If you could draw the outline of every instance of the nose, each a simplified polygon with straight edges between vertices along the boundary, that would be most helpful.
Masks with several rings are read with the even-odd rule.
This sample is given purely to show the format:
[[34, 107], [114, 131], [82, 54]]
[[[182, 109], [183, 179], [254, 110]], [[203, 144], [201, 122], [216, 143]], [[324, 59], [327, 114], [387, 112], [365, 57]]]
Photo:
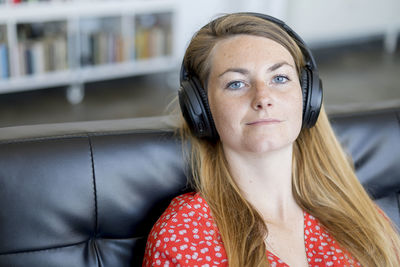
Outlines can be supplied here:
[[273, 102], [270, 89], [269, 90], [268, 86], [263, 83], [257, 83], [257, 84], [254, 89], [254, 95], [253, 99], [252, 104], [253, 109], [258, 110], [266, 109], [267, 108], [272, 107], [273, 103]]

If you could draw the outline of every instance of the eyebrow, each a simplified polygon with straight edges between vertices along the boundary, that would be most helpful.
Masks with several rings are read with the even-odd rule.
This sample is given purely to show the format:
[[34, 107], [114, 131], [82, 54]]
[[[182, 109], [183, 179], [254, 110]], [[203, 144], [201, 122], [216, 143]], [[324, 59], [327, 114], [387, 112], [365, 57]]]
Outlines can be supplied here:
[[267, 69], [269, 70], [267, 71], [272, 71], [276, 70], [285, 65], [286, 65], [292, 68], [293, 69], [295, 68], [290, 64], [285, 61], [283, 61], [281, 62], [276, 63]]
[[[228, 68], [217, 77], [220, 77], [229, 72], [236, 72], [245, 75], [249, 74], [249, 71], [245, 69], [241, 68]], [[270, 67], [269, 67], [267, 71], [270, 72], [274, 71], [285, 65], [290, 66], [288, 67], [294, 68], [293, 66], [285, 61], [280, 62], [276, 63], [275, 64]]]
[[248, 70], [241, 68], [229, 68], [226, 70], [217, 77], [220, 77], [229, 72], [236, 72], [240, 73], [244, 75], [246, 75], [250, 72]]
[[283, 66], [284, 65], [286, 65], [292, 68], [294, 68], [293, 66], [285, 61], [284, 61], [277, 63], [268, 68], [268, 72], [269, 70], [270, 72], [275, 70]]

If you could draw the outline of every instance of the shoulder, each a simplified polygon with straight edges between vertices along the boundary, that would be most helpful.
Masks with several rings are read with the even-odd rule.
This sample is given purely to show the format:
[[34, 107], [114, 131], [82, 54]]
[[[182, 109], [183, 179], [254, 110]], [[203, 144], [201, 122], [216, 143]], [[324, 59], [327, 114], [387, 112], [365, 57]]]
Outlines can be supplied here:
[[[175, 197], [171, 202], [166, 210], [159, 219], [156, 225], [163, 224], [167, 224], [176, 223], [178, 219], [187, 223], [193, 219], [194, 215], [201, 216], [197, 220], [203, 219], [206, 221], [212, 221], [208, 204], [206, 202], [198, 193], [192, 192]], [[184, 220], [184, 218], [191, 218], [191, 220]]]
[[[183, 229], [178, 234], [182, 235], [187, 233], [190, 229], [195, 235], [196, 229], [201, 228], [210, 231], [213, 233], [217, 231], [217, 229], [213, 219], [210, 213], [209, 207], [205, 200], [197, 193], [191, 192], [175, 197], [153, 227], [152, 233], [157, 237], [158, 234], [156, 230], [161, 229], [161, 234], [165, 233], [165, 229]], [[169, 232], [176, 232], [176, 230], [171, 230]], [[194, 235], [195, 239], [198, 236]]]
[[227, 263], [226, 256], [220, 235], [212, 217], [207, 202], [198, 194], [193, 192], [181, 195], [173, 199], [168, 207], [153, 227], [148, 238], [143, 266], [163, 265], [167, 263], [171, 264], [190, 265], [203, 264], [218, 265]]

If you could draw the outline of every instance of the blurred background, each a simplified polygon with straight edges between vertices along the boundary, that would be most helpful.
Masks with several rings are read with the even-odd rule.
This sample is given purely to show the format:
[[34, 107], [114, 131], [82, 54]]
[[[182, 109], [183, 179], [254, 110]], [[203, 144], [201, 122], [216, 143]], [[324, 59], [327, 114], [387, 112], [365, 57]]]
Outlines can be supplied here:
[[179, 69], [184, 50], [195, 31], [219, 14], [240, 11], [250, 11], [270, 14], [284, 21], [302, 37], [314, 53], [324, 85], [324, 103], [329, 114], [334, 114], [400, 107], [400, 15], [400, 0], [365, 1], [355, 0], [177, 0], [0, 0], [0, 127], [47, 123], [116, 119], [164, 115], [169, 103], [176, 97], [179, 84]]

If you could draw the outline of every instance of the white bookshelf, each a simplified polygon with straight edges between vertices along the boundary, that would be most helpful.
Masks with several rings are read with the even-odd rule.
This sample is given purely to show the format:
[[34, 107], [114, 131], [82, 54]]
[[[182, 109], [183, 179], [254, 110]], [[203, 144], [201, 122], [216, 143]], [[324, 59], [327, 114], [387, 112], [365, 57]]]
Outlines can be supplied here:
[[[116, 0], [112, 1], [100, 0], [75, 0], [31, 1], [24, 3], [13, 4], [13, 0], [7, 0], [0, 4], [0, 53], [6, 49], [8, 57], [8, 77], [0, 76], [0, 93], [6, 93], [61, 86], [70, 86], [67, 96], [76, 96], [70, 102], [79, 102], [79, 97], [83, 98], [83, 85], [89, 82], [161, 72], [175, 69], [179, 66], [176, 45], [178, 37], [177, 24], [178, 13], [177, 0]], [[2, 64], [7, 61], [0, 58], [0, 75]], [[57, 66], [55, 66], [53, 55], [57, 57]]]

